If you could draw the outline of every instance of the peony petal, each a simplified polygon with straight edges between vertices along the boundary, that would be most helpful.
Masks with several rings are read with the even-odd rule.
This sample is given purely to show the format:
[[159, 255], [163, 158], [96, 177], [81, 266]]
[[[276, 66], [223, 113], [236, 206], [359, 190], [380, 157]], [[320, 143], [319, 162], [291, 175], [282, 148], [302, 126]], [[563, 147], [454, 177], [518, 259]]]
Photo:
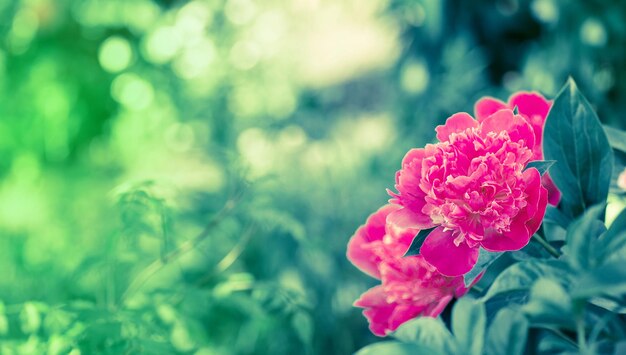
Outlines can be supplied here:
[[378, 264], [380, 260], [373, 254], [371, 249], [366, 247], [370, 243], [368, 235], [365, 233], [365, 229], [362, 225], [355, 233], [348, 243], [347, 252], [347, 257], [349, 261], [362, 271], [367, 274], [380, 280], [380, 273], [378, 269]]
[[542, 185], [542, 177], [536, 169], [527, 169], [522, 175], [526, 185], [527, 201], [527, 205], [524, 211], [517, 214], [524, 220], [529, 233], [531, 235], [535, 233], [541, 225], [545, 211], [547, 206], [548, 192]]
[[509, 109], [503, 109], [486, 118], [481, 124], [481, 131], [484, 137], [488, 132], [496, 132], [507, 131], [512, 141], [515, 142], [522, 140], [528, 148], [533, 149], [535, 145], [535, 134], [530, 124], [520, 115], [516, 115]]
[[449, 117], [446, 121], [444, 125], [440, 125], [435, 128], [437, 133], [437, 137], [441, 142], [448, 141], [451, 134], [464, 131], [468, 128], [474, 128], [478, 126], [478, 122], [471, 117], [468, 113], [460, 112], [462, 113], [457, 113]]
[[490, 97], [484, 97], [478, 101], [475, 105], [474, 110], [476, 118], [478, 122], [482, 122], [482, 121], [496, 112], [502, 109], [506, 108], [510, 108], [503, 102], [497, 99]]
[[498, 233], [492, 230], [486, 230], [484, 239], [480, 243], [483, 248], [491, 252], [508, 251], [519, 250], [528, 244], [531, 235], [528, 230], [523, 220], [520, 218], [511, 222], [509, 232], [502, 233]]
[[387, 221], [388, 223], [394, 225], [389, 228], [411, 229], [425, 229], [432, 228], [434, 225], [430, 217], [420, 212], [416, 212], [411, 209], [404, 207], [400, 209], [389, 214]]
[[541, 94], [533, 92], [520, 92], [510, 96], [508, 106], [512, 109], [517, 106], [519, 114], [525, 115], [531, 118], [534, 116], [541, 116], [544, 121], [551, 107], [551, 102], [545, 99]]
[[442, 297], [425, 312], [423, 314], [424, 316], [435, 317], [439, 316], [443, 311], [451, 300], [453, 299], [453, 295], [447, 295]]
[[363, 293], [359, 299], [354, 302], [354, 306], [362, 308], [365, 308], [363, 312], [369, 323], [369, 328], [373, 334], [383, 337], [389, 329], [389, 320], [393, 313], [396, 306], [396, 304], [387, 302], [382, 286], [379, 285], [374, 287]]
[[377, 255], [373, 252], [373, 248], [369, 247], [373, 242], [381, 242], [386, 232], [386, 219], [390, 212], [400, 209], [402, 207], [395, 205], [385, 205], [368, 218], [365, 225], [359, 227], [348, 243], [347, 252], [347, 258], [359, 269], [369, 275], [376, 278], [380, 278], [380, 274], [378, 266], [381, 260], [379, 255]]
[[451, 231], [443, 231], [443, 227], [438, 227], [431, 232], [426, 238], [421, 248], [420, 252], [424, 259], [438, 270], [442, 274], [448, 276], [460, 276], [470, 271], [477, 261], [479, 248], [470, 248], [467, 244], [463, 242], [457, 247], [454, 243], [454, 238]]
[[559, 204], [561, 197], [560, 191], [549, 175], [549, 173], [545, 173], [542, 177], [542, 185], [547, 189], [548, 193], [548, 203], [554, 206], [556, 206]]
[[406, 322], [422, 314], [426, 309], [428, 305], [414, 304], [400, 304], [395, 307], [389, 319], [389, 330], [394, 331], [401, 325]]

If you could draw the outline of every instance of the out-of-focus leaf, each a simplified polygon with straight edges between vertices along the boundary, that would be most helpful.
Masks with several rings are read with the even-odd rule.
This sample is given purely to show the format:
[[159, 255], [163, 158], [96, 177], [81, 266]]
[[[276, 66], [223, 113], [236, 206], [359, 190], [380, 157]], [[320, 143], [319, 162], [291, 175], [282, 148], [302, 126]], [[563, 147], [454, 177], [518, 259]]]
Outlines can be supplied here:
[[612, 127], [611, 126], [603, 125], [604, 131], [608, 139], [609, 144], [615, 149], [619, 150], [626, 153], [626, 132]]
[[621, 296], [626, 294], [626, 272], [625, 261], [620, 259], [610, 262], [584, 274], [576, 279], [571, 291], [573, 297], [578, 298], [589, 298], [602, 295], [611, 296]]
[[21, 329], [23, 333], [28, 334], [34, 333], [38, 331], [40, 327], [42, 322], [41, 318], [41, 314], [37, 307], [32, 302], [28, 302], [24, 304], [19, 316], [20, 318]]
[[412, 343], [404, 343], [397, 341], [383, 341], [385, 342], [380, 342], [364, 347], [354, 354], [357, 355], [378, 355], [385, 354], [410, 355], [423, 353], [424, 354], [433, 354], [440, 353], [441, 349], [436, 349], [425, 346]]
[[573, 80], [569, 79], [555, 99], [545, 123], [543, 148], [545, 159], [556, 161], [550, 173], [552, 178], [562, 194], [561, 205], [573, 216], [578, 216], [588, 207], [605, 201], [607, 197], [613, 164], [613, 153], [598, 117], [585, 97], [581, 94]]
[[477, 261], [473, 268], [467, 273], [464, 276], [464, 283], [466, 287], [471, 286], [478, 276], [487, 269], [488, 266], [492, 264], [495, 260], [503, 254], [503, 252], [490, 252], [482, 248], [481, 247]]
[[488, 323], [492, 321], [497, 313], [502, 309], [509, 308], [513, 307], [516, 308], [527, 303], [530, 296], [530, 289], [516, 289], [499, 293], [491, 297], [484, 302], [485, 306]]
[[594, 268], [599, 262], [596, 258], [596, 248], [598, 248], [598, 237], [607, 230], [600, 219], [604, 212], [606, 205], [603, 203], [592, 207], [589, 210], [585, 211], [583, 215], [577, 219], [568, 227], [566, 236], [567, 246], [567, 259], [571, 266], [580, 270], [586, 270], [590, 268]]
[[420, 230], [416, 236], [414, 238], [411, 244], [406, 252], [404, 256], [407, 256], [418, 255], [420, 252], [421, 247], [424, 242], [424, 241], [429, 234], [435, 229], [433, 228], [429, 228], [431, 229]]
[[292, 324], [296, 333], [304, 345], [308, 346], [312, 345], [314, 326], [310, 315], [304, 311], [300, 311], [295, 313], [292, 317]]
[[549, 221], [562, 227], [566, 229], [571, 221], [571, 218], [567, 216], [555, 207], [551, 206], [547, 206], [546, 211], [544, 217], [544, 221]]
[[483, 353], [483, 348], [486, 323], [486, 316], [484, 304], [482, 302], [466, 297], [465, 297], [458, 300], [455, 305], [452, 312], [452, 330], [457, 342], [459, 349], [463, 349], [463, 353], [470, 354], [479, 355]]
[[566, 263], [560, 260], [529, 260], [516, 263], [507, 268], [496, 278], [487, 292], [483, 299], [487, 300], [500, 293], [513, 290], [529, 290], [537, 279], [544, 277], [548, 277], [565, 283], [573, 278]]
[[599, 239], [598, 244], [599, 244], [596, 248], [596, 257], [601, 262], [610, 258], [612, 254], [618, 252], [626, 246], [626, 209], [624, 209], [613, 222], [604, 235]]
[[533, 284], [530, 294], [529, 302], [521, 308], [524, 312], [534, 324], [551, 325], [551, 324], [564, 325], [568, 325], [572, 326], [571, 321], [573, 319], [572, 306], [572, 300], [566, 290], [557, 282], [553, 280], [545, 278], [541, 278]]
[[393, 333], [393, 337], [407, 343], [412, 343], [432, 349], [434, 349], [438, 352], [451, 353], [455, 348], [454, 340], [450, 332], [443, 323], [440, 318], [421, 317], [409, 321], [403, 324]]
[[499, 311], [496, 315], [488, 330], [486, 339], [485, 354], [492, 355], [498, 355], [502, 354], [513, 355], [519, 355], [523, 353], [526, 343], [529, 323], [521, 312], [506, 308]]

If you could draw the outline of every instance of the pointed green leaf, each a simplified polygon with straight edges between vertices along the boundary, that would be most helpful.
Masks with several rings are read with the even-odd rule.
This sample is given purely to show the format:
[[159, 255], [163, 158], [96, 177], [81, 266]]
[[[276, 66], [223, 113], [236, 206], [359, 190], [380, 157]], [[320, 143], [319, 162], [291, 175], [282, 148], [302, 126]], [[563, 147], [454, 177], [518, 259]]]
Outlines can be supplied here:
[[586, 98], [581, 93], [571, 78], [557, 96], [546, 120], [543, 138], [543, 148], [545, 159], [557, 161], [549, 173], [562, 194], [561, 206], [569, 215], [574, 216], [580, 215], [587, 207], [605, 201], [607, 197], [613, 163], [613, 154], [606, 135], [598, 118]]
[[434, 226], [433, 228], [422, 230], [415, 236], [409, 248], [405, 254], [404, 256], [407, 256], [418, 255], [420, 251], [422, 245], [427, 236], [434, 230]]
[[452, 330], [460, 349], [467, 354], [482, 355], [483, 349], [486, 321], [486, 315], [484, 303], [467, 297], [458, 300], [455, 305], [452, 312]]

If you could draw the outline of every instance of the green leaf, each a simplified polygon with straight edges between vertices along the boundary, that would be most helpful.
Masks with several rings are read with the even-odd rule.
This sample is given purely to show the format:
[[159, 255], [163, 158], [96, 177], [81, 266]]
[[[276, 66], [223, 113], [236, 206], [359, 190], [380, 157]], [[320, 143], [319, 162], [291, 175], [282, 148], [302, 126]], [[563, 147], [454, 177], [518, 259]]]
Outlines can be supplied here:
[[314, 325], [310, 315], [306, 312], [302, 311], [297, 311], [292, 317], [292, 325], [295, 329], [296, 333], [303, 344], [309, 346], [312, 344], [314, 328]]
[[556, 281], [546, 278], [541, 278], [534, 283], [531, 289], [529, 302], [521, 308], [529, 317], [534, 324], [550, 325], [554, 324], [565, 325], [570, 325], [572, 318], [573, 320], [572, 303], [571, 298], [565, 289]]
[[530, 168], [534, 168], [538, 170], [541, 175], [544, 175], [548, 170], [556, 161], [552, 160], [548, 160], [546, 161], [532, 161], [528, 163], [524, 170], [526, 170]]
[[605, 201], [608, 193], [613, 163], [613, 153], [600, 121], [587, 100], [578, 90], [574, 81], [570, 78], [555, 99], [545, 123], [543, 147], [545, 160], [555, 160], [556, 162], [550, 173], [552, 178], [562, 194], [561, 206], [572, 216], [578, 216], [588, 207]]
[[552, 206], [547, 206], [546, 211], [544, 217], [544, 222], [550, 222], [564, 228], [567, 228], [571, 221], [571, 218], [567, 216], [562, 212], [556, 208]]
[[409, 321], [403, 324], [393, 333], [393, 337], [404, 342], [408, 342], [418, 344], [436, 350], [436, 353], [452, 353], [454, 349], [454, 340], [451, 333], [446, 327], [440, 318], [421, 317]]
[[603, 126], [606, 135], [611, 146], [612, 147], [623, 152], [626, 152], [626, 132], [606, 125]]
[[513, 355], [521, 355], [524, 351], [528, 330], [529, 322], [522, 314], [509, 308], [506, 308], [499, 311], [490, 326], [487, 333], [485, 353], [488, 355], [498, 355], [502, 354]]
[[459, 349], [463, 349], [463, 353], [479, 355], [483, 353], [483, 349], [486, 322], [486, 315], [484, 303], [467, 297], [458, 300], [455, 305], [452, 312], [452, 330], [458, 344]]
[[482, 248], [481, 247], [477, 261], [473, 268], [466, 274], [464, 276], [464, 283], [466, 287], [471, 286], [480, 273], [481, 273], [500, 256], [503, 255], [503, 252], [490, 252]]
[[617, 217], [613, 222], [604, 235], [600, 237], [597, 249], [597, 259], [601, 262], [611, 258], [612, 255], [618, 252], [626, 246], [626, 208]]
[[600, 218], [603, 216], [606, 205], [603, 203], [592, 207], [572, 223], [567, 230], [566, 236], [567, 248], [567, 259], [571, 266], [580, 270], [585, 270], [596, 267], [598, 263], [596, 249], [598, 246], [598, 237], [607, 230]]
[[572, 297], [586, 299], [593, 297], [603, 295], [610, 296], [621, 296], [626, 295], [626, 269], [624, 260], [616, 260], [607, 263], [592, 271], [584, 273], [581, 277], [577, 278], [572, 288]]
[[501, 293], [514, 290], [530, 290], [534, 282], [541, 277], [547, 277], [567, 283], [571, 280], [572, 276], [566, 263], [560, 260], [549, 260], [545, 261], [535, 260], [529, 260], [516, 263], [504, 270], [493, 282], [483, 299], [487, 300]]
[[427, 236], [434, 230], [434, 226], [433, 228], [422, 230], [415, 236], [409, 248], [405, 254], [404, 256], [407, 256], [418, 255], [420, 251], [422, 245]]
[[496, 314], [502, 309], [515, 307], [523, 305], [527, 303], [530, 295], [530, 289], [517, 289], [515, 290], [511, 290], [499, 293], [484, 302], [486, 311], [487, 318], [488, 322], [492, 321]]
[[431, 353], [440, 353], [437, 349], [433, 349], [428, 347], [410, 343], [404, 343], [396, 341], [385, 341], [372, 344], [365, 347], [356, 352], [355, 355], [378, 355], [383, 354], [406, 355], [410, 355], [422, 353], [426, 354]]

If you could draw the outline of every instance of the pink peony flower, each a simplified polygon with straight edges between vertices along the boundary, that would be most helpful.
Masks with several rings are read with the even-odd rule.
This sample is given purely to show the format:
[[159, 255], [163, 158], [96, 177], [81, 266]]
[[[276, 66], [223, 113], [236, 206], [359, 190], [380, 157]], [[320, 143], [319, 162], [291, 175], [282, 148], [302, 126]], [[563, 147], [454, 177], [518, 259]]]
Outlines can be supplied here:
[[[476, 103], [475, 108], [475, 115], [479, 122], [481, 122], [488, 117], [502, 109], [513, 109], [517, 107], [519, 115], [523, 117], [532, 127], [535, 137], [535, 144], [532, 150], [533, 154], [532, 160], [543, 160], [542, 143], [542, 136], [544, 124], [553, 101], [546, 100], [541, 94], [530, 92], [518, 92], [510, 97], [507, 104], [495, 98], [487, 97], [483, 98]], [[548, 202], [552, 205], [556, 206], [560, 200], [560, 192], [550, 177], [548, 172], [542, 178], [542, 184], [548, 189]]]
[[387, 222], [399, 228], [425, 229], [435, 228], [426, 238], [420, 251], [424, 259], [444, 275], [455, 276], [467, 273], [476, 263], [480, 246], [489, 251], [518, 250], [525, 246], [540, 226], [547, 204], [547, 190], [542, 186], [540, 173], [534, 168], [523, 170], [532, 159], [535, 137], [533, 129], [526, 119], [507, 109], [503, 109], [478, 122], [466, 113], [458, 113], [448, 118], [445, 125], [436, 127], [439, 143], [426, 145], [424, 149], [413, 149], [404, 156], [401, 170], [396, 173], [396, 188], [399, 193], [393, 193], [391, 202], [402, 207], [388, 215]]
[[385, 336], [387, 332], [396, 330], [398, 326], [409, 320], [418, 316], [437, 317], [454, 297], [460, 297], [467, 292], [462, 277], [447, 277], [442, 275], [420, 256], [403, 257], [418, 230], [412, 229], [400, 229], [385, 222], [387, 216], [402, 207], [395, 205], [386, 205], [370, 216], [365, 224], [358, 229], [348, 244], [347, 256], [350, 261], [361, 270], [381, 280], [382, 284], [374, 287], [364, 293], [353, 305], [364, 308], [363, 313], [370, 323], [370, 331], [379, 336]]

